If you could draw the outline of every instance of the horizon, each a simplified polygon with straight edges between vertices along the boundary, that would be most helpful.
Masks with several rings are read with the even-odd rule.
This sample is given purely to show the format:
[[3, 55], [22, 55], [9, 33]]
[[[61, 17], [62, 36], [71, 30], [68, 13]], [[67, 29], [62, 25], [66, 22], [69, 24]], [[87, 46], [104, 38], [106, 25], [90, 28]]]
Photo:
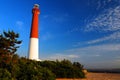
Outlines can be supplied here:
[[24, 57], [28, 55], [29, 42], [30, 38], [30, 33], [32, 18], [32, 9], [34, 5], [35, 4], [39, 4], [40, 11], [39, 20], [39, 58], [42, 60], [54, 60], [59, 59], [57, 60], [67, 59], [76, 62], [76, 61], [81, 63], [86, 68], [120, 68], [120, 0], [68, 0], [49, 0], [51, 1], [45, 0], [14, 0], [0, 0], [1, 1], [0, 6], [1, 11], [0, 16], [0, 33], [2, 33], [5, 29], [5, 31], [12, 30], [20, 34], [20, 38], [18, 39], [23, 41], [20, 47], [17, 52], [18, 55]]

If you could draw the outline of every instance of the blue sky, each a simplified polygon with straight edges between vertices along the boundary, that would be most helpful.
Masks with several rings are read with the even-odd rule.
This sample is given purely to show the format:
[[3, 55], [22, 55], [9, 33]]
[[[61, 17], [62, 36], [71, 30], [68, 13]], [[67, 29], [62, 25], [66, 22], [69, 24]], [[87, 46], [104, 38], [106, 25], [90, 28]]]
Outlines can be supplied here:
[[32, 15], [31, 11], [33, 7], [34, 4], [39, 4], [41, 13], [39, 17], [39, 50], [40, 59], [45, 60], [54, 60], [58, 59], [60, 60], [65, 59], [63, 58], [68, 59], [72, 61], [78, 61], [83, 64], [86, 68], [120, 68], [120, 0], [0, 0], [0, 33], [4, 32], [2, 31], [12, 30], [20, 34], [20, 36], [19, 40], [23, 41], [17, 53], [21, 56], [28, 56], [29, 36], [30, 32]]

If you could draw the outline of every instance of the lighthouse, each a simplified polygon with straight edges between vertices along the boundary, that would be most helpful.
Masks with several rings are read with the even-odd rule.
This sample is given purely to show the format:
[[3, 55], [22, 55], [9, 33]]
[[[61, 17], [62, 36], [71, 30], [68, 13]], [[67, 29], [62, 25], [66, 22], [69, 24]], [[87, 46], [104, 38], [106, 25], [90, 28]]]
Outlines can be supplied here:
[[32, 21], [31, 26], [30, 39], [29, 49], [28, 58], [34, 60], [39, 61], [40, 60], [39, 57], [39, 39], [38, 35], [39, 37], [38, 32], [39, 34], [38, 30], [39, 16], [40, 13], [39, 6], [38, 4], [35, 4], [32, 10]]

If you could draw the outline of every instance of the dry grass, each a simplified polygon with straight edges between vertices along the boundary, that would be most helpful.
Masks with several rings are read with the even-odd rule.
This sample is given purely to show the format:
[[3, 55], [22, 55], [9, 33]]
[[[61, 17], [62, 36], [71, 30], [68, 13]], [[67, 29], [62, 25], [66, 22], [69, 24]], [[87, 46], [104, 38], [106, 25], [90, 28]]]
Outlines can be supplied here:
[[58, 80], [120, 80], [120, 74], [110, 73], [88, 73], [87, 76], [87, 78], [83, 79], [55, 79]]

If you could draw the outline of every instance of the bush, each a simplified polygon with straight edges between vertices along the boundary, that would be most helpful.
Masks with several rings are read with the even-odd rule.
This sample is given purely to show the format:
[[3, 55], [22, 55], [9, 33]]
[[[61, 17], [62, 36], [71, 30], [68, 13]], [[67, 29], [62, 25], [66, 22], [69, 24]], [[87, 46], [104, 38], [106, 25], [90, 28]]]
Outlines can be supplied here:
[[50, 71], [49, 69], [45, 68], [43, 68], [42, 71], [42, 78], [40, 79], [45, 80], [55, 80], [55, 74]]
[[64, 60], [60, 61], [42, 61], [40, 64], [41, 66], [47, 68], [52, 71], [52, 74], [53, 72], [56, 76], [56, 78], [84, 78], [85, 76], [85, 75], [82, 70], [83, 70], [83, 66], [78, 62], [75, 62], [73, 63], [68, 60]]
[[12, 80], [11, 73], [6, 69], [4, 69], [0, 68], [0, 80]]

